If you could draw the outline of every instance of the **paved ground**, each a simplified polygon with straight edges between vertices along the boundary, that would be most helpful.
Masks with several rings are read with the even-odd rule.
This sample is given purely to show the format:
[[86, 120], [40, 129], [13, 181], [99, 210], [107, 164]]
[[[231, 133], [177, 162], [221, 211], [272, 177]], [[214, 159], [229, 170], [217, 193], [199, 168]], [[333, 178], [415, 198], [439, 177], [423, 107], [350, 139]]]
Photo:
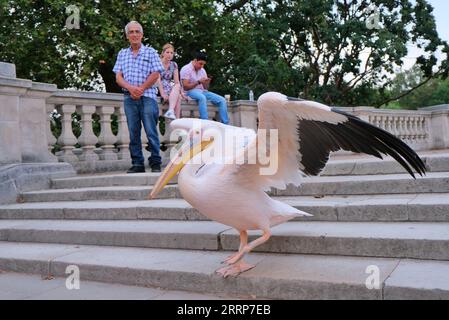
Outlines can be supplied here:
[[[105, 283], [81, 280], [79, 284], [79, 289], [75, 289], [69, 290], [66, 286], [67, 278], [58, 278], [44, 279], [38, 275], [34, 275], [5, 272], [0, 271], [0, 300], [209, 300], [232, 299], [228, 297], [188, 292], [163, 290], [156, 288], [149, 288]], [[75, 282], [71, 282], [72, 287]]]

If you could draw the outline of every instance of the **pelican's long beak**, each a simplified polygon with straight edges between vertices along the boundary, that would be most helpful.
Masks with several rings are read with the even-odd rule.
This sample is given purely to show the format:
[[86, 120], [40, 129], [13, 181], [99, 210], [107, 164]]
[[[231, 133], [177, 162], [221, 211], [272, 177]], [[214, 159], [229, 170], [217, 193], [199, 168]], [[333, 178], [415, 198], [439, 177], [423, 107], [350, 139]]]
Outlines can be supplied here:
[[213, 142], [212, 138], [206, 141], [202, 141], [200, 133], [193, 130], [188, 133], [187, 139], [174, 157], [170, 161], [164, 170], [161, 174], [148, 197], [150, 199], [154, 199], [156, 196], [168, 183], [184, 166], [186, 163], [196, 155], [204, 150], [207, 146]]

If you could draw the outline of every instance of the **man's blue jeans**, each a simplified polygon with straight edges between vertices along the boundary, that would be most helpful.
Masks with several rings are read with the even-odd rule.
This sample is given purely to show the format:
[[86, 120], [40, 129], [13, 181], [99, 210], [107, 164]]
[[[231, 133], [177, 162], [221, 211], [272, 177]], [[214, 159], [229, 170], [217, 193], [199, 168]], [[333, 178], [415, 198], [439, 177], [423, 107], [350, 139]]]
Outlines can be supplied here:
[[151, 98], [142, 96], [140, 99], [136, 100], [132, 99], [129, 95], [124, 95], [124, 107], [129, 131], [130, 139], [129, 147], [133, 166], [144, 166], [144, 157], [142, 152], [141, 131], [142, 122], [149, 142], [149, 146], [151, 154], [149, 161], [150, 166], [157, 164], [161, 164], [160, 149], [159, 134], [158, 136], [157, 126], [159, 115], [159, 110], [156, 100]]
[[187, 92], [187, 95], [193, 99], [197, 100], [199, 105], [199, 111], [201, 119], [208, 119], [207, 106], [207, 101], [211, 101], [215, 105], [218, 107], [221, 120], [224, 124], [228, 124], [229, 120], [227, 112], [227, 104], [225, 98], [219, 95], [209, 91], [204, 91], [197, 89], [192, 89]]

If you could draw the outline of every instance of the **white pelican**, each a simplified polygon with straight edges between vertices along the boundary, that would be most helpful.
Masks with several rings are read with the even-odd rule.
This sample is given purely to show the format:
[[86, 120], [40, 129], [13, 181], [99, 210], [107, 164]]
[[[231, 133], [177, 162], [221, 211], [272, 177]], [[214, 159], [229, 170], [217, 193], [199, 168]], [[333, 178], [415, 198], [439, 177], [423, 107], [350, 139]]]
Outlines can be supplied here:
[[[291, 98], [277, 92], [269, 92], [262, 95], [258, 100], [259, 129], [277, 129], [271, 136], [276, 136], [275, 145], [267, 145], [278, 170], [267, 174], [262, 172], [270, 165], [261, 161], [259, 156], [253, 163], [240, 161], [248, 154], [265, 145], [264, 134], [256, 134], [253, 130], [225, 125], [217, 122], [195, 119], [179, 119], [171, 122], [171, 129], [182, 129], [188, 131], [188, 139], [171, 160], [159, 178], [149, 197], [154, 198], [179, 171], [178, 186], [183, 198], [201, 213], [211, 219], [234, 228], [240, 233], [240, 250], [223, 261], [228, 265], [216, 271], [223, 276], [235, 275], [255, 267], [243, 262], [244, 255], [268, 240], [271, 236], [270, 228], [298, 216], [306, 216], [310, 215], [286, 204], [270, 198], [265, 191], [273, 187], [283, 189], [290, 183], [299, 186], [302, 175], [318, 175], [328, 161], [330, 152], [340, 149], [373, 155], [382, 159], [381, 154], [391, 155], [415, 178], [412, 168], [420, 175], [425, 174], [425, 166], [417, 154], [403, 142], [391, 134], [368, 123], [352, 115], [319, 103]], [[215, 161], [202, 156], [217, 143], [217, 134], [208, 133], [208, 129], [214, 129], [220, 138], [243, 134], [248, 138], [234, 146], [234, 151], [224, 148], [224, 154], [220, 154], [220, 148], [214, 151], [214, 156], [227, 161]], [[263, 235], [248, 244], [247, 230], [262, 230]]]

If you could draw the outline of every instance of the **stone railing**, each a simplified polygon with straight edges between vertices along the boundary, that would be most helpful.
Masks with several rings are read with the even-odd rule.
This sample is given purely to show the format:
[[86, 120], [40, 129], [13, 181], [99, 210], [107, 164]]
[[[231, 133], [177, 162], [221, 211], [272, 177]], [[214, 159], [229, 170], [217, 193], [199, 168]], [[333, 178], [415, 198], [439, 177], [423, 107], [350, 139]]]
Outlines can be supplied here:
[[[123, 94], [113, 94], [75, 91], [59, 90], [46, 100], [48, 150], [51, 151], [57, 145], [60, 149], [56, 154], [58, 161], [71, 163], [78, 172], [105, 171], [122, 169], [130, 164], [129, 143], [129, 135], [123, 105]], [[256, 107], [255, 102], [239, 102], [229, 102], [229, 110], [230, 124], [239, 126], [243, 123], [255, 127]], [[199, 118], [199, 114], [196, 101], [183, 101], [181, 117]], [[51, 114], [56, 112], [61, 124], [61, 134], [55, 138], [51, 131]], [[170, 141], [168, 129], [162, 134], [158, 127], [160, 141], [164, 146], [169, 148], [176, 141]], [[74, 133], [73, 116], [75, 112], [79, 117], [81, 133], [77, 138]], [[208, 109], [209, 119], [219, 120], [218, 109], [211, 105]], [[142, 127], [142, 140], [144, 156], [148, 159], [149, 155], [145, 148], [148, 142], [144, 129]], [[94, 134], [93, 125], [94, 121], [93, 114], [97, 117], [100, 127], [100, 133], [98, 137]], [[117, 131], [114, 135], [112, 128], [112, 116], [116, 116], [117, 126]], [[164, 162], [168, 161], [169, 152], [160, 151]], [[164, 113], [168, 106], [159, 104], [160, 114]], [[245, 113], [245, 108], [247, 113], [242, 116], [240, 112]], [[165, 124], [169, 123], [164, 120]]]
[[415, 150], [428, 150], [432, 148], [432, 134], [431, 130], [432, 120], [432, 113], [428, 111], [418, 110], [419, 111], [399, 110], [394, 110], [378, 109], [370, 107], [358, 107], [354, 108], [340, 108], [340, 109], [353, 114], [366, 121], [374, 125], [387, 131], [400, 138]]

